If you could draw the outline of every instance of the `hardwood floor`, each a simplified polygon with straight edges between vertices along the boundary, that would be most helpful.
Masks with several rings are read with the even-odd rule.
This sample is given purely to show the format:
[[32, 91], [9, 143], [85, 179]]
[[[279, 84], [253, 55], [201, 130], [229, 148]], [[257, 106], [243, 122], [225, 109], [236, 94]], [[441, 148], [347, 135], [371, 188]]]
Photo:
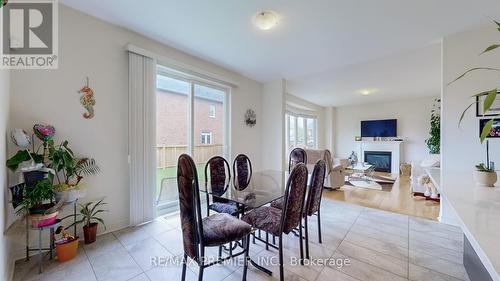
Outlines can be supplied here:
[[384, 191], [353, 187], [354, 186], [344, 186], [338, 190], [331, 191], [325, 190], [322, 194], [327, 198], [347, 202], [353, 204], [364, 206], [417, 217], [421, 217], [433, 220], [437, 220], [439, 213], [439, 203], [430, 201], [420, 197], [414, 197], [410, 192], [410, 179], [406, 176], [400, 176], [390, 191]]

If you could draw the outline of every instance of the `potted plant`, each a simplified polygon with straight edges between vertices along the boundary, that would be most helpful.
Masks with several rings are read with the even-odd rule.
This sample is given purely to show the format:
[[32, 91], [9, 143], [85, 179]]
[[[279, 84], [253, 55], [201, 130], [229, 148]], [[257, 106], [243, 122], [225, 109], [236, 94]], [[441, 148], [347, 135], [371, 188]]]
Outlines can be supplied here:
[[425, 141], [429, 149], [430, 154], [440, 154], [440, 127], [441, 122], [440, 111], [440, 104], [441, 100], [440, 98], [436, 98], [434, 103], [433, 108], [431, 111], [430, 124], [429, 138]]
[[[54, 234], [54, 242], [57, 254], [57, 258], [59, 262], [64, 262], [73, 259], [77, 255], [79, 242], [79, 237], [77, 236], [75, 237], [66, 232], [63, 226], [59, 226]], [[57, 238], [56, 235], [60, 235], [60, 238]]]
[[[482, 128], [480, 136], [480, 141], [482, 144], [491, 133], [494, 121], [494, 118], [500, 116], [500, 114], [493, 114], [490, 110], [496, 99], [498, 94], [498, 89], [496, 88], [480, 92], [471, 96], [475, 100], [469, 105], [465, 109], [462, 113], [459, 119], [459, 125], [460, 125], [466, 113], [469, 109], [478, 107], [479, 100], [483, 97], [482, 108], [482, 117], [488, 117], [487, 121]], [[486, 140], [486, 163], [482, 163], [476, 166], [476, 170], [472, 173], [477, 184], [481, 186], [486, 186], [493, 187], [497, 178], [497, 174], [494, 168], [494, 163], [489, 160], [489, 144]], [[447, 85], [449, 85], [461, 79], [469, 74], [469, 73], [479, 71], [489, 71], [500, 72], [500, 69], [489, 67], [476, 67], [468, 70]], [[500, 47], [500, 44], [494, 44], [487, 47], [480, 55], [493, 51]], [[496, 28], [500, 33], [500, 22], [494, 21]]]
[[50, 177], [38, 181], [35, 185], [31, 187], [25, 186], [23, 193], [23, 199], [20, 203], [20, 208], [15, 212], [19, 215], [27, 215], [33, 226], [38, 227], [54, 224], [57, 218], [58, 211], [53, 202], [54, 196], [53, 188]]
[[[106, 226], [102, 218], [96, 216], [100, 213], [107, 212], [108, 210], [100, 208], [108, 203], [103, 202], [104, 198], [96, 202], [89, 202], [85, 204], [80, 204], [81, 209], [79, 214], [76, 215], [80, 217], [72, 224], [69, 227], [73, 226], [77, 224], [84, 224], [83, 228], [84, 234], [84, 238], [85, 244], [89, 244], [95, 242], [96, 238], [97, 230], [98, 223], [100, 222], [106, 230]], [[70, 215], [63, 219], [69, 218], [74, 216]]]
[[48, 141], [49, 158], [51, 162], [50, 166], [55, 170], [55, 174], [58, 182], [54, 187], [56, 201], [64, 200], [66, 202], [72, 202], [86, 195], [86, 191], [85, 186], [81, 183], [82, 179], [86, 176], [96, 175], [100, 170], [94, 159], [88, 158], [76, 158], [73, 153], [73, 152], [68, 146], [68, 141], [65, 141], [59, 145], [55, 146], [53, 141]]
[[476, 169], [473, 174], [475, 182], [480, 186], [489, 187], [494, 187], [494, 185], [497, 181], [497, 174], [494, 170], [483, 163], [480, 164], [475, 166], [477, 168]]

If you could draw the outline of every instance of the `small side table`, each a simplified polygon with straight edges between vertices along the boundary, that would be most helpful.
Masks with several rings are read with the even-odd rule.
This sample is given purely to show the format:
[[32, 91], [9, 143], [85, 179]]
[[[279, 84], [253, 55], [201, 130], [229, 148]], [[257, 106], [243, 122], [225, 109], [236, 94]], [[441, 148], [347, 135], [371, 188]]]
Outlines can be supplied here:
[[[40, 227], [29, 226], [29, 221], [26, 217], [27, 232], [26, 239], [26, 251], [27, 255], [26, 260], [29, 260], [29, 251], [37, 251], [39, 256], [39, 273], [42, 273], [43, 269], [43, 258], [42, 251], [48, 250], [50, 254], [50, 259], [53, 259], [54, 240], [53, 241], [54, 235], [54, 229], [58, 227], [61, 223], [61, 220], [59, 219], [53, 224], [51, 225]], [[38, 248], [29, 248], [29, 230], [38, 230]], [[49, 229], [50, 233], [50, 242], [48, 248], [42, 248], [42, 232]]]

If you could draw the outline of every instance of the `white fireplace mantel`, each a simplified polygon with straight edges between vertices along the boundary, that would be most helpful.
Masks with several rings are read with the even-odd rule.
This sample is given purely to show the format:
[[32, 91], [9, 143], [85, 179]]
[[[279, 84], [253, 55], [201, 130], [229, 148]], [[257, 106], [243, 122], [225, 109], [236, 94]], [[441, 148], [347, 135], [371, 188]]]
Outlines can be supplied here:
[[357, 153], [359, 161], [365, 162], [364, 156], [364, 152], [367, 151], [391, 152], [391, 173], [395, 174], [399, 174], [399, 170], [400, 164], [402, 157], [401, 149], [402, 141], [382, 141], [365, 140], [361, 141], [357, 141]]

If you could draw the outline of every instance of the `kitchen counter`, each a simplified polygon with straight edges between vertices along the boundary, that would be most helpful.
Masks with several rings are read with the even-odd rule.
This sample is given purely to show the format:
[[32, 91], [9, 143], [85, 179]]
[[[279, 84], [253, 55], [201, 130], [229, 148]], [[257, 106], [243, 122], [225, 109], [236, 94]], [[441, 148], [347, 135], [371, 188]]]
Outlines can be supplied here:
[[[462, 228], [467, 239], [493, 280], [500, 280], [500, 187], [497, 182], [496, 188], [478, 187], [474, 182], [472, 176], [472, 171], [455, 171], [443, 170], [441, 171], [433, 169], [428, 171], [428, 173], [439, 190], [443, 199], [441, 203], [441, 210], [446, 209], [453, 210], [456, 216], [456, 220]], [[443, 219], [442, 214], [440, 214], [441, 220]]]

